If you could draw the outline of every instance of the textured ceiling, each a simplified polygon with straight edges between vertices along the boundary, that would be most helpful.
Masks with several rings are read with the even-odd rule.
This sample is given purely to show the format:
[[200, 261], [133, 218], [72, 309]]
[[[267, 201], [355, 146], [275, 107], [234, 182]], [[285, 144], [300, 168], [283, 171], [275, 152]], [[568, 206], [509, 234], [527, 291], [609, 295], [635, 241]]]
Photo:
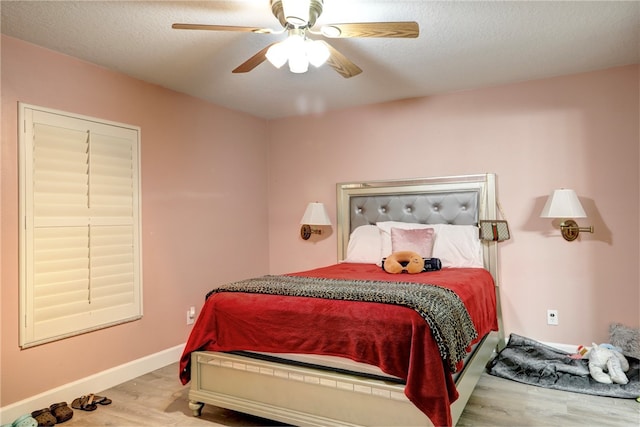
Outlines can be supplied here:
[[415, 21], [420, 24], [420, 36], [416, 39], [332, 39], [327, 41], [364, 70], [362, 74], [346, 80], [326, 65], [303, 74], [292, 74], [284, 67], [278, 70], [266, 61], [247, 74], [231, 74], [232, 70], [268, 44], [285, 36], [247, 33], [175, 30], [170, 28], [173, 22], [280, 28], [272, 14], [268, 0], [203, 1], [4, 1], [0, 3], [2, 18], [2, 33], [118, 71], [142, 80], [207, 100], [213, 103], [264, 118], [273, 118], [316, 113], [359, 105], [497, 85], [631, 64], [640, 62], [640, 1], [568, 2], [540, 1], [497, 2], [493, 1], [456, 2], [444, 1], [324, 0], [324, 11], [316, 24], [352, 22]]

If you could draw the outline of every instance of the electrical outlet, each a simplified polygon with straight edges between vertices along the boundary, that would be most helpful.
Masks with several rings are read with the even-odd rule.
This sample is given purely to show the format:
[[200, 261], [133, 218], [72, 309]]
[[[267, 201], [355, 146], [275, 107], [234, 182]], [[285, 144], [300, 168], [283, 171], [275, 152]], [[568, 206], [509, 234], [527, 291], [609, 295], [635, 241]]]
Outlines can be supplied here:
[[187, 311], [186, 317], [186, 321], [187, 325], [190, 325], [194, 323], [195, 321], [195, 307], [191, 306]]
[[547, 312], [547, 324], [550, 325], [558, 325], [559, 323], [558, 314], [558, 310], [552, 309], [548, 309]]

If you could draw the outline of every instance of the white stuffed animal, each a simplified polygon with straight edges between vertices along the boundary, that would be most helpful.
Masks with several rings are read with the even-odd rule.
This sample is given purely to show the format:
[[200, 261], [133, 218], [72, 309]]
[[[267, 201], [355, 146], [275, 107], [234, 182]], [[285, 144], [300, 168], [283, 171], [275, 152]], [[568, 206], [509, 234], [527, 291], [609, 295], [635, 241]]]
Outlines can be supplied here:
[[613, 383], [620, 384], [628, 384], [628, 379], [624, 372], [629, 371], [629, 363], [622, 353], [620, 349], [609, 344], [603, 344], [597, 345], [593, 342], [593, 346], [587, 355], [589, 360], [588, 366], [591, 375], [597, 382], [609, 384]]

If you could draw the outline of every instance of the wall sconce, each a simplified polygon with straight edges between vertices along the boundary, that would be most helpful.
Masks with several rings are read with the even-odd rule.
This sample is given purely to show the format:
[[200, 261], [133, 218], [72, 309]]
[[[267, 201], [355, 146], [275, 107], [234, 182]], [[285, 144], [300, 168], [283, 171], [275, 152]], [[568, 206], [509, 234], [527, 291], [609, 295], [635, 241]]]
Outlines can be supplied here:
[[312, 228], [311, 226], [331, 225], [331, 222], [323, 203], [315, 202], [308, 203], [308, 205], [300, 222], [302, 225], [300, 233], [303, 240], [308, 240], [312, 234], [322, 234], [322, 230], [318, 228]]
[[542, 211], [540, 217], [545, 218], [560, 218], [565, 219], [560, 225], [562, 235], [565, 240], [572, 241], [576, 239], [580, 232], [588, 232], [593, 233], [593, 227], [579, 227], [577, 223], [571, 218], [586, 218], [587, 216], [575, 192], [570, 189], [556, 189], [549, 197]]

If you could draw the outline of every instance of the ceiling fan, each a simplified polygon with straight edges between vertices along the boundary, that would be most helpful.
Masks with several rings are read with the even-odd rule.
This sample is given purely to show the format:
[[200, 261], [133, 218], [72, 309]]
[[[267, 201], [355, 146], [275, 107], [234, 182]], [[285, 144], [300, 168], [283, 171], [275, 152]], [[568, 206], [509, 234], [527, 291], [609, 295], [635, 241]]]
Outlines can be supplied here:
[[359, 74], [363, 71], [355, 64], [324, 40], [310, 39], [308, 35], [338, 38], [370, 37], [383, 38], [416, 38], [420, 34], [417, 22], [375, 22], [332, 24], [323, 25], [318, 29], [312, 29], [323, 10], [323, 0], [270, 0], [272, 12], [282, 26], [279, 31], [268, 28], [199, 24], [175, 23], [171, 27], [175, 29], [250, 32], [264, 34], [281, 34], [287, 32], [288, 36], [284, 41], [272, 43], [261, 50], [231, 72], [236, 73], [247, 73], [266, 60], [279, 68], [288, 62], [290, 70], [295, 73], [306, 72], [310, 63], [315, 66], [319, 66], [326, 62], [343, 77], [348, 78]]

